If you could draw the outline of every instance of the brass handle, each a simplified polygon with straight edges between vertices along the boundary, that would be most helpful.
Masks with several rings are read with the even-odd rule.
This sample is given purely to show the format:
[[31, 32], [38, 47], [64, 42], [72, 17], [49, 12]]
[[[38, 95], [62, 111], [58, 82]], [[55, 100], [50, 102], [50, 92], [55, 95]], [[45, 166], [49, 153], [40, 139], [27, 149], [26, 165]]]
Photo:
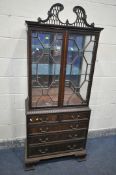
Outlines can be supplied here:
[[79, 135], [75, 134], [73, 135], [69, 134], [69, 138], [77, 137]]
[[74, 118], [75, 120], [75, 116], [74, 115], [71, 116], [73, 120]]
[[42, 118], [40, 118], [39, 121], [42, 122]]
[[75, 129], [79, 127], [79, 124], [75, 124], [77, 125], [72, 126], [74, 125], [70, 125], [71, 130], [72, 129]]
[[37, 116], [35, 120], [38, 121], [39, 120]]
[[40, 127], [40, 131], [43, 131], [42, 127], [41, 129]]
[[42, 141], [41, 137], [39, 140], [41, 142], [47, 142], [48, 140], [47, 136], [46, 139], [45, 137]]
[[40, 128], [40, 132], [45, 132], [47, 131], [43, 130], [43, 128]]
[[48, 150], [46, 147], [44, 150], [40, 149], [38, 151], [43, 154], [47, 152]]
[[77, 117], [78, 118], [81, 116], [78, 114]]
[[33, 122], [32, 118], [28, 119], [31, 121], [29, 122]]
[[72, 119], [77, 119], [81, 116], [78, 114], [76, 115], [72, 115], [72, 117], [71, 115]]
[[76, 128], [80, 127], [79, 126], [79, 124], [76, 124]]
[[49, 140], [46, 136], [45, 140], [48, 141]]
[[42, 142], [42, 139], [40, 137], [39, 141]]
[[72, 149], [76, 148], [76, 147], [75, 143], [74, 145], [68, 145], [67, 147], [72, 150]]
[[73, 129], [74, 129], [73, 125], [70, 125], [70, 128]]
[[44, 131], [43, 128], [40, 128], [40, 132], [47, 132], [49, 128], [47, 126]]

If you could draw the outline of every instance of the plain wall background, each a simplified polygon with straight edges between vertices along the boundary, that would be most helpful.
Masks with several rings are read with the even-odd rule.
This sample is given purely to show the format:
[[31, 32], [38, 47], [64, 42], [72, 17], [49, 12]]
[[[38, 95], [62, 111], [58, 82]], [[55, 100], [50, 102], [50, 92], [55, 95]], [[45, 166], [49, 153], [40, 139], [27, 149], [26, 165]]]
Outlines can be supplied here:
[[37, 21], [38, 16], [45, 20], [48, 11], [53, 4], [58, 2], [64, 4], [64, 10], [60, 13], [60, 17], [63, 22], [68, 18], [71, 23], [75, 20], [75, 15], [72, 10], [74, 6], [81, 5], [85, 10], [87, 15], [87, 19], [88, 23], [94, 22], [96, 26], [100, 27], [104, 27], [104, 29], [101, 33], [97, 56], [93, 81], [90, 103], [90, 106], [92, 110], [90, 123], [89, 130], [96, 130], [112, 128], [116, 128], [116, 1], [114, 0], [59, 0], [61, 1], [53, 0], [0, 0], [0, 140], [23, 138], [25, 137], [25, 132], [26, 128], [25, 124], [26, 119], [25, 114], [25, 107], [24, 103], [27, 96], [27, 40], [25, 20], [32, 20]]

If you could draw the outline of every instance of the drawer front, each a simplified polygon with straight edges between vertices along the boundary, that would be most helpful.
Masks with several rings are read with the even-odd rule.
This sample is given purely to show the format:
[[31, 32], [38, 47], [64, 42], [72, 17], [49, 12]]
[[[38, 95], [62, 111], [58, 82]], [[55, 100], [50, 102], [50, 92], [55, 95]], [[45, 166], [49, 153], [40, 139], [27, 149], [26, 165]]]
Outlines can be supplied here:
[[29, 144], [28, 155], [30, 157], [41, 156], [45, 154], [45, 155], [54, 153], [58, 153], [62, 152], [61, 153], [65, 151], [73, 151], [81, 149], [83, 149], [84, 144], [84, 140], [77, 140], [79, 141], [71, 142], [67, 142], [55, 144], [42, 146], [30, 146]]
[[73, 113], [69, 113], [65, 114], [67, 113], [63, 114], [58, 114], [59, 116], [59, 120], [61, 121], [74, 120], [85, 119], [89, 119], [90, 115], [90, 112], [88, 111], [84, 112], [79, 112]]
[[48, 122], [46, 123], [50, 122], [61, 121], [72, 120], [85, 119], [89, 119], [90, 113], [90, 111], [84, 111], [86, 112], [80, 111], [82, 112], [69, 113], [53, 114], [37, 115], [38, 116], [33, 115], [35, 116], [28, 116], [28, 123], [31, 124], [35, 123]]
[[28, 116], [28, 123], [32, 124], [33, 123], [38, 123], [52, 121], [50, 122], [59, 121], [59, 117], [58, 119], [59, 116], [56, 114], [47, 114], [49, 115], [46, 114], [44, 115], [40, 115], [34, 116], [36, 115], [32, 116]]
[[87, 130], [85, 129], [81, 130], [71, 131], [58, 132], [54, 133], [51, 133], [41, 134], [33, 136], [29, 136], [28, 140], [28, 144], [39, 144], [51, 142], [56, 141], [67, 140], [71, 139], [84, 138], [86, 135]]
[[59, 122], [51, 124], [42, 125], [42, 124], [40, 125], [36, 124], [35, 126], [35, 124], [28, 126], [28, 134], [40, 133], [44, 133], [48, 132], [57, 131], [69, 130], [69, 129], [73, 130], [81, 128], [88, 128], [88, 120], [79, 120], [81, 121], [71, 122], [66, 122], [68, 123], [64, 122]]

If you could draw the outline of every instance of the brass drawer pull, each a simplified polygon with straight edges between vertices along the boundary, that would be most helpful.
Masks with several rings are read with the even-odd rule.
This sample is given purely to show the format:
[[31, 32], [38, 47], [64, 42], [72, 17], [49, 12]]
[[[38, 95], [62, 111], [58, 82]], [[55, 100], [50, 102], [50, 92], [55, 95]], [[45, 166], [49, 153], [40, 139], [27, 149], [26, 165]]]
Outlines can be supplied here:
[[39, 141], [42, 142], [47, 142], [48, 140], [47, 136], [46, 138], [42, 140], [40, 137]]
[[44, 150], [40, 149], [38, 149], [38, 153], [39, 152], [43, 154], [47, 152], [48, 150], [46, 147]]
[[44, 131], [43, 128], [40, 128], [40, 132], [47, 132], [49, 128], [48, 127], [44, 128]]
[[76, 148], [76, 147], [75, 143], [74, 145], [68, 145], [67, 147], [72, 150], [72, 149]]
[[29, 122], [33, 122], [32, 118], [28, 119], [31, 121]]
[[74, 118], [75, 120], [75, 116], [74, 115], [71, 116], [73, 120]]
[[79, 124], [76, 124], [76, 128], [80, 127], [79, 126]]
[[42, 122], [43, 121], [42, 118], [39, 118], [39, 121]]
[[40, 137], [39, 141], [42, 142], [42, 139]]
[[79, 127], [79, 124], [76, 124], [76, 126], [70, 125], [71, 130], [72, 129], [75, 129]]
[[43, 130], [43, 128], [40, 128], [40, 132], [45, 132], [47, 131]]
[[46, 143], [49, 139], [46, 137], [46, 139], [45, 137]]
[[70, 125], [70, 128], [73, 129], [73, 125]]
[[40, 127], [40, 131], [43, 131], [42, 127], [41, 129]]
[[71, 118], [73, 119], [77, 119], [81, 116], [78, 114], [76, 115], [72, 115]]
[[77, 134], [73, 134], [75, 135], [71, 134], [73, 135], [69, 134], [69, 138], [73, 138], [78, 136]]
[[38, 121], [39, 120], [37, 116], [35, 120]]

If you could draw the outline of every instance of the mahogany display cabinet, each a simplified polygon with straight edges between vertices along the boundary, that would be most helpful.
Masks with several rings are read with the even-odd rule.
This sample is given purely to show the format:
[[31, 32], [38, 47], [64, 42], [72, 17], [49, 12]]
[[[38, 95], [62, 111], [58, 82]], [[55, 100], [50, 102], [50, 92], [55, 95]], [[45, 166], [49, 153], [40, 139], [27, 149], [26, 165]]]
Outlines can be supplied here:
[[44, 159], [73, 155], [81, 157], [86, 156], [86, 145], [89, 122], [91, 111], [89, 107], [89, 103], [96, 56], [100, 32], [103, 28], [94, 27], [94, 23], [90, 24], [87, 23], [85, 10], [81, 6], [76, 6], [72, 9], [76, 16], [75, 22], [71, 23], [67, 20], [64, 24], [59, 18], [59, 12], [63, 10], [63, 4], [57, 3], [52, 6], [48, 12], [48, 16], [47, 19], [43, 20], [39, 17], [37, 22], [30, 21], [26, 21], [28, 30], [27, 33], [27, 40], [28, 79], [28, 97], [26, 100], [26, 136], [25, 161], [25, 165], [37, 162]]

